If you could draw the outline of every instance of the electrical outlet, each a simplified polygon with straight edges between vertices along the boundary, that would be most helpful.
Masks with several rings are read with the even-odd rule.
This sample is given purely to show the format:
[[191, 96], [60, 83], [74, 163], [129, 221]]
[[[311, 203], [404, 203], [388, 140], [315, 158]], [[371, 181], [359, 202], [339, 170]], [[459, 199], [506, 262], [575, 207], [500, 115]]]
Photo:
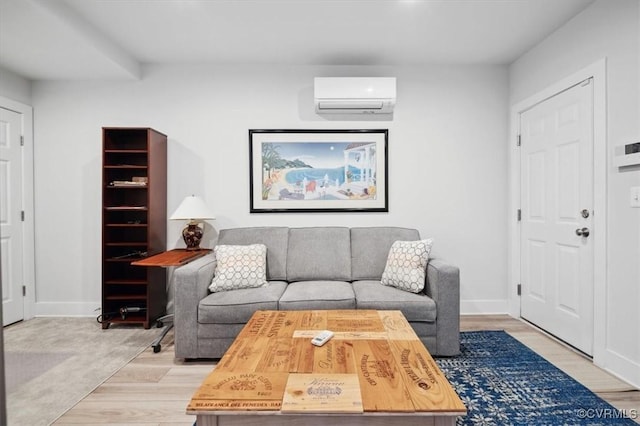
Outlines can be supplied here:
[[631, 187], [630, 190], [630, 206], [636, 208], [640, 208], [640, 187]]

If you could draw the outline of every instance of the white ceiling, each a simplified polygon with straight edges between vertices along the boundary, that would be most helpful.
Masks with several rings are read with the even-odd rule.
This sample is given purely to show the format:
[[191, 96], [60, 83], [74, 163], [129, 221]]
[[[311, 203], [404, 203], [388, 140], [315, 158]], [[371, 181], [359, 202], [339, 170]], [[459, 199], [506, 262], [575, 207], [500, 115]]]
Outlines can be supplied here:
[[0, 66], [31, 79], [123, 79], [140, 78], [142, 65], [149, 63], [229, 64], [404, 65], [435, 63], [460, 64], [509, 64], [588, 6], [593, 0], [226, 0], [0, 0]]

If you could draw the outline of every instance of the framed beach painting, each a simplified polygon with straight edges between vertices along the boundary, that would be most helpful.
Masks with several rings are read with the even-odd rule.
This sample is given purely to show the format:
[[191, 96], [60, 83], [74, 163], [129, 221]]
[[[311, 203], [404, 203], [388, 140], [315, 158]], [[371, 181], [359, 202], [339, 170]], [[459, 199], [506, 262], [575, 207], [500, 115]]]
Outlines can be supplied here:
[[250, 213], [300, 212], [388, 212], [388, 170], [387, 155], [388, 129], [338, 130], [262, 130], [250, 129], [249, 133], [250, 171]]

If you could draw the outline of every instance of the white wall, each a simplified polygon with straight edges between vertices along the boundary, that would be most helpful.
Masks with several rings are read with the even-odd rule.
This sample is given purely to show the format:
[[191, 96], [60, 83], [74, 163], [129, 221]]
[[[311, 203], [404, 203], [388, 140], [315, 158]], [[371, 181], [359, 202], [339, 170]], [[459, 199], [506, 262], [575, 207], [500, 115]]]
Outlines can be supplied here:
[[[419, 228], [423, 236], [435, 237], [434, 255], [445, 258], [461, 268], [463, 312], [506, 312], [506, 203], [507, 67], [440, 66], [391, 68], [355, 67], [288, 67], [262, 66], [148, 66], [139, 82], [35, 82], [33, 88], [35, 120], [37, 313], [41, 315], [94, 315], [100, 299], [101, 189], [101, 126], [150, 126], [169, 135], [168, 213], [172, 212], [186, 194], [202, 194], [216, 215], [215, 228], [261, 225], [311, 226], [316, 225], [393, 225]], [[389, 213], [361, 214], [249, 214], [248, 131], [252, 128], [389, 128]], [[398, 78], [398, 102], [393, 121], [327, 121], [313, 113], [313, 76], [392, 75]], [[179, 225], [170, 223], [168, 247], [180, 246]]]
[[13, 72], [2, 67], [0, 67], [0, 96], [2, 96], [19, 102], [27, 105], [31, 105], [31, 82], [27, 79]]
[[629, 187], [640, 185], [640, 167], [620, 172], [613, 163], [614, 146], [638, 139], [640, 135], [638, 124], [639, 104], [638, 88], [640, 84], [639, 45], [639, 2], [635, 0], [599, 0], [510, 66], [510, 104], [513, 105], [573, 73], [605, 57], [607, 66], [607, 221], [607, 280], [605, 325], [606, 333], [604, 353], [595, 361], [635, 383], [640, 384], [640, 313], [638, 306], [640, 295], [638, 260], [640, 256], [640, 209], [632, 209], [629, 204]]

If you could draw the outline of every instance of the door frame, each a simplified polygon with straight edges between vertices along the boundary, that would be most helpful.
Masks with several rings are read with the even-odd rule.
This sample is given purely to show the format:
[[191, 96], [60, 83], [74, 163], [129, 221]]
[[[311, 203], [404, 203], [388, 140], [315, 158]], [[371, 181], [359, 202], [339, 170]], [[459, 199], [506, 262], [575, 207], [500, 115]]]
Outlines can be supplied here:
[[520, 114], [535, 105], [589, 78], [593, 78], [593, 132], [594, 212], [593, 219], [594, 265], [593, 348], [593, 359], [595, 364], [605, 356], [606, 338], [607, 250], [607, 167], [608, 163], [607, 146], [606, 83], [606, 57], [553, 84], [511, 107], [509, 138], [509, 162], [508, 245], [508, 309], [511, 316], [520, 318], [520, 298], [516, 289], [521, 280], [521, 246], [520, 223], [517, 217], [517, 212], [520, 207], [521, 187], [520, 150], [516, 143], [520, 129]]
[[35, 292], [36, 288], [35, 281], [35, 222], [34, 217], [35, 213], [34, 204], [34, 153], [33, 108], [28, 105], [0, 96], [0, 107], [22, 114], [22, 134], [24, 139], [23, 156], [23, 186], [22, 191], [23, 209], [25, 213], [25, 219], [23, 223], [23, 284], [26, 288], [26, 295], [23, 299], [24, 307], [24, 320], [30, 319], [35, 316]]

